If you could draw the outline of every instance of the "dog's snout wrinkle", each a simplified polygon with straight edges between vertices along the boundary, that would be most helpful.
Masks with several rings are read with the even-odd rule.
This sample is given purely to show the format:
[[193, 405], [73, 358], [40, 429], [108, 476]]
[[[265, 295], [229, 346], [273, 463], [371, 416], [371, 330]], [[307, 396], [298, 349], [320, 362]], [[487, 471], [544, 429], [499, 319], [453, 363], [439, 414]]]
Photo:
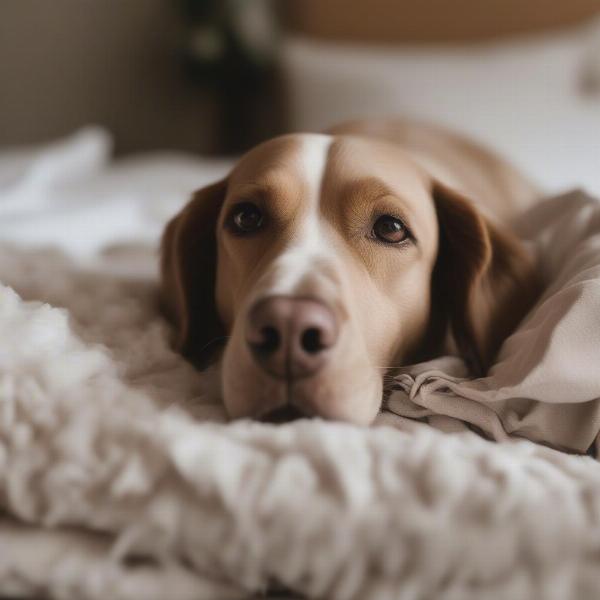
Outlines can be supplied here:
[[249, 311], [246, 336], [248, 346], [255, 360], [263, 369], [276, 378], [292, 380], [310, 376], [320, 370], [328, 360], [328, 350], [334, 346], [338, 337], [338, 324], [335, 314], [323, 303], [317, 300], [282, 296], [273, 296], [261, 300]]

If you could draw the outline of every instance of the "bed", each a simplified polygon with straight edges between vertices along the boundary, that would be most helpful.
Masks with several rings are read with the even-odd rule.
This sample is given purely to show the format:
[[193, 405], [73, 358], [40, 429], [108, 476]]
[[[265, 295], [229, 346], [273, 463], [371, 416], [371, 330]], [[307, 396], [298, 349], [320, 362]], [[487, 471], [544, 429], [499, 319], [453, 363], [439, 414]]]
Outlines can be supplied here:
[[[288, 588], [308, 597], [337, 599], [468, 598], [596, 598], [600, 589], [600, 465], [576, 447], [564, 452], [525, 440], [522, 435], [479, 436], [433, 408], [465, 390], [459, 364], [445, 363], [402, 374], [396, 394], [371, 429], [314, 420], [279, 426], [245, 422], [228, 425], [221, 405], [208, 402], [203, 378], [169, 348], [169, 328], [156, 307], [157, 243], [165, 221], [182, 205], [191, 191], [223, 175], [231, 163], [175, 154], [158, 154], [112, 160], [110, 134], [93, 126], [47, 146], [0, 153], [0, 565], [0, 595], [80, 599], [226, 599]], [[583, 182], [592, 193], [600, 190], [598, 158], [600, 103], [589, 98], [589, 105], [562, 107], [578, 117], [553, 120], [557, 129], [542, 128], [548, 116], [521, 120], [507, 134], [503, 126], [488, 134], [506, 151], [518, 139], [515, 155], [552, 192]], [[596, 201], [575, 193], [559, 199], [570, 211], [579, 202], [588, 216], [582, 260], [598, 260]], [[579, 373], [593, 410], [580, 417], [596, 426], [598, 378]], [[455, 125], [482, 128], [489, 107]], [[577, 272], [597, 276], [597, 261]], [[506, 72], [500, 56], [497, 61], [496, 81]], [[513, 106], [501, 121], [513, 122]], [[556, 65], [552, 51], [543, 59]]]

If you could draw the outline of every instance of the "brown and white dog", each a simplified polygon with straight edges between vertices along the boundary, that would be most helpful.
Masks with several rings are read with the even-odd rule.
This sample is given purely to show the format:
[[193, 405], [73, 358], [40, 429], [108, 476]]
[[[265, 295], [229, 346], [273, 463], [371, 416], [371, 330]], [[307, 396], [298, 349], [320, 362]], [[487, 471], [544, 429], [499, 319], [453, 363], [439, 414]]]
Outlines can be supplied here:
[[533, 263], [511, 230], [511, 220], [534, 202], [538, 195], [533, 185], [492, 153], [457, 135], [435, 127], [400, 121], [383, 120], [348, 123], [321, 134], [290, 134], [267, 141], [245, 154], [225, 179], [196, 192], [189, 204], [167, 225], [162, 244], [162, 296], [165, 309], [176, 328], [176, 348], [199, 367], [218, 360], [224, 404], [231, 418], [252, 417], [276, 422], [305, 415], [369, 425], [381, 409], [384, 375], [395, 368], [451, 351], [463, 356], [475, 375], [485, 372], [501, 343], [526, 313], [536, 295]]

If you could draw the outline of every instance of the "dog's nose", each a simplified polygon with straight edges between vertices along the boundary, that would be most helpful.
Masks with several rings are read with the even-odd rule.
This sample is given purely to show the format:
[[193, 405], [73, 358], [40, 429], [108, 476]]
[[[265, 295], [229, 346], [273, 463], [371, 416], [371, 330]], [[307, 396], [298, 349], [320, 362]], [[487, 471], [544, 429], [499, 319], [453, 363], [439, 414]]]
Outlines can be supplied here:
[[258, 302], [249, 312], [246, 337], [248, 345], [256, 361], [269, 373], [279, 378], [294, 379], [310, 376], [319, 370], [327, 361], [328, 351], [335, 345], [338, 335], [338, 325], [334, 313], [320, 301], [308, 299], [299, 299], [283, 296], [274, 296]]

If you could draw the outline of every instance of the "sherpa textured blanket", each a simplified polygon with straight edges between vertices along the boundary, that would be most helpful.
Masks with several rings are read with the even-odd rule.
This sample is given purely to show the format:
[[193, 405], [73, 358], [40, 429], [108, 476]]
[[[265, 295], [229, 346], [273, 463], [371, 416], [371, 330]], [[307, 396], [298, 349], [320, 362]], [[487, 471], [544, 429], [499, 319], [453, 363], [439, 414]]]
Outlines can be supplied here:
[[[221, 405], [208, 403], [201, 376], [169, 349], [168, 328], [156, 309], [155, 249], [139, 232], [156, 232], [183, 197], [166, 206], [152, 196], [165, 192], [148, 185], [128, 190], [117, 170], [101, 176], [104, 160], [98, 138], [73, 141], [79, 161], [87, 160], [85, 183], [69, 181], [72, 148], [60, 148], [23, 166], [20, 180], [7, 185], [0, 211], [0, 237], [43, 241], [53, 227], [78, 260], [61, 251], [2, 244], [0, 261], [0, 595], [87, 599], [241, 599], [274, 586], [283, 586], [313, 599], [594, 599], [600, 595], [600, 465], [590, 456], [564, 454], [591, 451], [597, 437], [600, 366], [600, 222], [598, 204], [578, 192], [549, 202], [528, 222], [548, 285], [543, 298], [504, 347], [490, 376], [473, 382], [461, 378], [462, 366], [453, 359], [412, 367], [397, 377], [397, 388], [372, 429], [313, 420], [278, 427], [248, 422], [227, 424]], [[97, 197], [106, 194], [108, 178], [125, 190], [118, 203]], [[101, 219], [111, 206], [122, 219]], [[128, 220], [139, 224], [143, 213], [147, 227], [124, 227]]]

